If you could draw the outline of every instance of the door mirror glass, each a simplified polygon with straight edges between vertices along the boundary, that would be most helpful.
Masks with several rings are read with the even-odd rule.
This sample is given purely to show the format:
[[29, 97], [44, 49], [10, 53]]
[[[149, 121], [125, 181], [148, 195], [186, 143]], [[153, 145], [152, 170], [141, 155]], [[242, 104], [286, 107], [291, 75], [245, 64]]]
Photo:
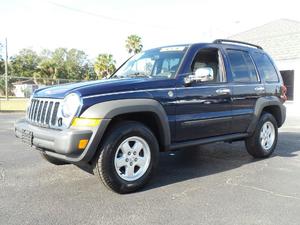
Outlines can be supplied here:
[[196, 69], [195, 73], [192, 75], [187, 76], [184, 80], [185, 84], [190, 84], [196, 82], [204, 82], [213, 81], [214, 79], [214, 73], [212, 68], [208, 67], [203, 67], [205, 68], [200, 68]]

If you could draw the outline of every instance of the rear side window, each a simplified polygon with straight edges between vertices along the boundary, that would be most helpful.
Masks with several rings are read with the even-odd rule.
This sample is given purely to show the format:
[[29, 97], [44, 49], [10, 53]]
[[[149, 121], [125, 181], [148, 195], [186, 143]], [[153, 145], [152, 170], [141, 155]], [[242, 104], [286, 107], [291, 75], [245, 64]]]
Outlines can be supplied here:
[[228, 50], [227, 53], [231, 67], [233, 79], [234, 82], [249, 83], [253, 83], [258, 82], [258, 80], [256, 70], [252, 60], [250, 56], [247, 52], [236, 50]]
[[256, 63], [259, 74], [263, 77], [266, 82], [278, 82], [278, 76], [275, 68], [269, 58], [266, 54], [258, 53], [254, 53], [253, 56], [255, 63]]

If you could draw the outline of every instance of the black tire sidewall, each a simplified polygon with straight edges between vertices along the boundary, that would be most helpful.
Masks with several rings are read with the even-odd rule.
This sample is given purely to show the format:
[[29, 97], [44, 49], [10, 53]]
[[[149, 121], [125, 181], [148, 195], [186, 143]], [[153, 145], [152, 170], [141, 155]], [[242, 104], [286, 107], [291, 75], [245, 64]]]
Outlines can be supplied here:
[[[102, 179], [105, 179], [106, 184], [111, 188], [116, 191], [120, 193], [126, 193], [134, 191], [139, 188], [146, 184], [146, 183], [150, 178], [158, 163], [158, 159], [159, 149], [157, 141], [155, 137], [151, 131], [146, 127], [142, 124], [137, 122], [125, 122], [120, 124], [113, 129], [110, 130], [111, 134], [107, 138], [101, 150], [100, 156], [98, 162], [98, 166], [101, 171], [103, 175]], [[143, 176], [138, 179], [134, 181], [127, 181], [123, 179], [118, 175], [114, 165], [114, 160], [116, 152], [120, 144], [127, 138], [132, 136], [136, 136], [141, 138], [145, 140], [150, 147], [151, 157], [150, 163], [147, 170]]]
[[[250, 154], [256, 158], [264, 158], [270, 156], [274, 151], [276, 147], [278, 138], [278, 127], [277, 122], [273, 115], [269, 113], [263, 113], [259, 120], [255, 131], [252, 137], [248, 138], [248, 140], [246, 140], [247, 149]], [[271, 148], [269, 150], [265, 150], [261, 145], [260, 138], [260, 133], [263, 125], [268, 121], [272, 123], [274, 127], [275, 131], [275, 138]]]

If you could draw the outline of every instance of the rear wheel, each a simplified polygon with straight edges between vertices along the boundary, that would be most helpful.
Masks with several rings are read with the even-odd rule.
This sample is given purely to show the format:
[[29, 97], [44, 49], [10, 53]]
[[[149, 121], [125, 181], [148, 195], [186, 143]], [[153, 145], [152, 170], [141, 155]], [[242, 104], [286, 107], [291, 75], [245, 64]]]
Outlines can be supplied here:
[[55, 158], [50, 156], [43, 152], [40, 153], [42, 158], [52, 164], [57, 165], [61, 165], [70, 164], [66, 162]]
[[278, 128], [276, 119], [274, 118], [272, 114], [267, 113], [263, 113], [261, 117], [258, 122], [256, 129], [252, 136], [246, 139], [245, 143], [246, 143], [247, 150], [249, 154], [256, 158], [263, 158], [268, 157], [273, 153], [275, 149], [277, 144], [278, 134]]
[[152, 132], [145, 126], [141, 123], [128, 121], [119, 123], [109, 130], [109, 135], [105, 138], [104, 142], [99, 150], [100, 151], [96, 158], [95, 158], [94, 173], [98, 175], [106, 186], [110, 189], [118, 193], [127, 193], [132, 192], [144, 186], [149, 180], [158, 162], [159, 147], [156, 139]]

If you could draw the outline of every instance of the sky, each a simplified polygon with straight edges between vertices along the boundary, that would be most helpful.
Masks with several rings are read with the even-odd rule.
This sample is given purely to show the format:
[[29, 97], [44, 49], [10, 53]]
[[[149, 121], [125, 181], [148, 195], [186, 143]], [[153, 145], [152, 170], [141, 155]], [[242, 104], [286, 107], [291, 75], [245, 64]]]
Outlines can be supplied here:
[[140, 36], [145, 49], [166, 45], [199, 42], [209, 42], [219, 38], [225, 38], [229, 36], [264, 24], [282, 18], [300, 21], [299, 7], [296, 0], [275, 1], [259, 0], [244, 1], [230, 0], [223, 1], [201, 0], [74, 0], [0, 0], [0, 42], [4, 43], [4, 38], [7, 36], [9, 56], [13, 55], [23, 48], [31, 48], [37, 51], [46, 48], [51, 50], [58, 47], [75, 48], [85, 51], [92, 61], [100, 53], [109, 53], [114, 55], [118, 65], [128, 58], [128, 54], [125, 48], [125, 39], [132, 34], [136, 34]]

